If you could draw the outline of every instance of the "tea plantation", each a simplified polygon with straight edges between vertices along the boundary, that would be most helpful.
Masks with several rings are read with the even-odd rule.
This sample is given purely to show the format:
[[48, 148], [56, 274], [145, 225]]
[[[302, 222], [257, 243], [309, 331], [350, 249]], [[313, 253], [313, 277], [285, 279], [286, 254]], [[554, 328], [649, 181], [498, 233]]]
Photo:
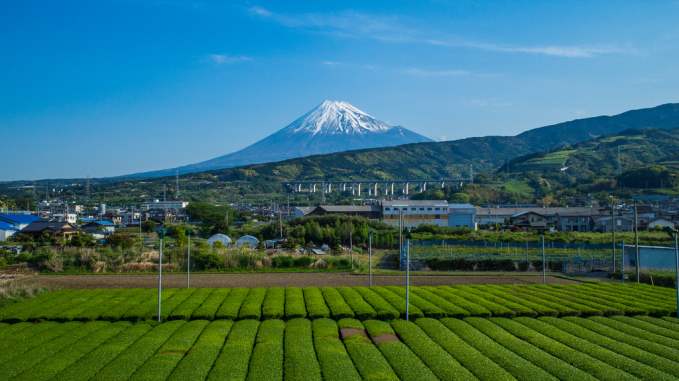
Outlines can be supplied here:
[[649, 286], [600, 283], [572, 285], [500, 285], [411, 287], [409, 318], [406, 322], [405, 289], [398, 287], [167, 289], [163, 295], [162, 323], [156, 323], [156, 291], [149, 289], [104, 289], [55, 291], [0, 309], [0, 379], [17, 380], [347, 380], [665, 380], [679, 379], [679, 319], [674, 318], [676, 303], [672, 289]]

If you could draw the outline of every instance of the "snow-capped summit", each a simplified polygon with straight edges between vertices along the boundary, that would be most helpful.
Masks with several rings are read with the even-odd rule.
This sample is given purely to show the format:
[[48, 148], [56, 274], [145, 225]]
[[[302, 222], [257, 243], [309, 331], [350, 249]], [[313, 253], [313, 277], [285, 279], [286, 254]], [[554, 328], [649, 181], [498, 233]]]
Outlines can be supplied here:
[[[376, 119], [347, 102], [326, 100], [285, 127], [263, 139], [239, 151], [199, 163], [171, 169], [132, 175], [136, 177], [156, 177], [174, 175], [176, 170], [181, 174], [199, 172], [269, 162], [320, 154], [361, 149], [393, 146], [411, 143], [432, 141], [430, 139], [399, 126], [393, 126]], [[225, 138], [247, 140], [246, 131], [241, 131], [237, 137], [233, 135], [234, 129], [227, 129]]]
[[286, 129], [290, 129], [296, 132], [305, 132], [313, 135], [322, 134], [332, 135], [339, 134], [363, 134], [371, 132], [382, 132], [393, 128], [384, 122], [378, 120], [347, 102], [341, 101], [337, 101], [325, 100], [318, 106], [290, 124]]

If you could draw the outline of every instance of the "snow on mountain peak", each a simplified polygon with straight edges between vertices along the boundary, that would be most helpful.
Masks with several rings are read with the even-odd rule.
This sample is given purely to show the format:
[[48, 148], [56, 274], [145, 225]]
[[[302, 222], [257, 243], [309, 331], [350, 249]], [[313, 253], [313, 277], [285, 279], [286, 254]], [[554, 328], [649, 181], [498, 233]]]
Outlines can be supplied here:
[[286, 128], [296, 133], [305, 132], [313, 135], [322, 134], [326, 135], [347, 134], [363, 134], [371, 132], [384, 132], [389, 130], [393, 127], [383, 122], [378, 120], [347, 102], [326, 100], [315, 108], [296, 120]]

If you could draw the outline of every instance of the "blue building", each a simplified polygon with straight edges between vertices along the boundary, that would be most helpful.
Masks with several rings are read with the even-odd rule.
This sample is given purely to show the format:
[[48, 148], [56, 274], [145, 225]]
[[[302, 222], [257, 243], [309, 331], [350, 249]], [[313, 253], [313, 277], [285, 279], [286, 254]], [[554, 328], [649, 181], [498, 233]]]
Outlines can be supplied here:
[[469, 204], [448, 204], [448, 227], [464, 227], [472, 229], [476, 229], [476, 225], [475, 221], [476, 215], [476, 209], [473, 205]]

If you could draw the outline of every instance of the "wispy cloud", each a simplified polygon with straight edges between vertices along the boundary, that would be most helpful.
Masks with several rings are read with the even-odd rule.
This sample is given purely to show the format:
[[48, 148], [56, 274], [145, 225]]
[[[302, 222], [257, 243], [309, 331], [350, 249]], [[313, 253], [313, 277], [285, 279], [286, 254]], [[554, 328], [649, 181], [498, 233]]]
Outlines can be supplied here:
[[625, 54], [634, 53], [634, 49], [612, 45], [603, 46], [591, 45], [559, 45], [555, 44], [535, 45], [525, 45], [503, 44], [477, 41], [456, 37], [451, 37], [444, 34], [405, 25], [400, 17], [394, 16], [374, 15], [350, 11], [328, 14], [315, 13], [289, 14], [278, 13], [259, 6], [254, 6], [248, 9], [252, 15], [274, 22], [289, 28], [296, 28], [341, 37], [370, 39], [387, 43], [405, 43], [456, 48], [463, 48], [502, 53], [527, 54], [569, 58], [589, 58], [597, 56], [612, 54]]
[[422, 77], [452, 77], [467, 76], [473, 74], [471, 71], [458, 69], [443, 69], [441, 70], [411, 67], [409, 68], [401, 69], [400, 72], [408, 75]]
[[252, 58], [248, 56], [238, 55], [216, 54], [210, 54], [206, 56], [206, 60], [213, 63], [218, 65], [252, 61]]

